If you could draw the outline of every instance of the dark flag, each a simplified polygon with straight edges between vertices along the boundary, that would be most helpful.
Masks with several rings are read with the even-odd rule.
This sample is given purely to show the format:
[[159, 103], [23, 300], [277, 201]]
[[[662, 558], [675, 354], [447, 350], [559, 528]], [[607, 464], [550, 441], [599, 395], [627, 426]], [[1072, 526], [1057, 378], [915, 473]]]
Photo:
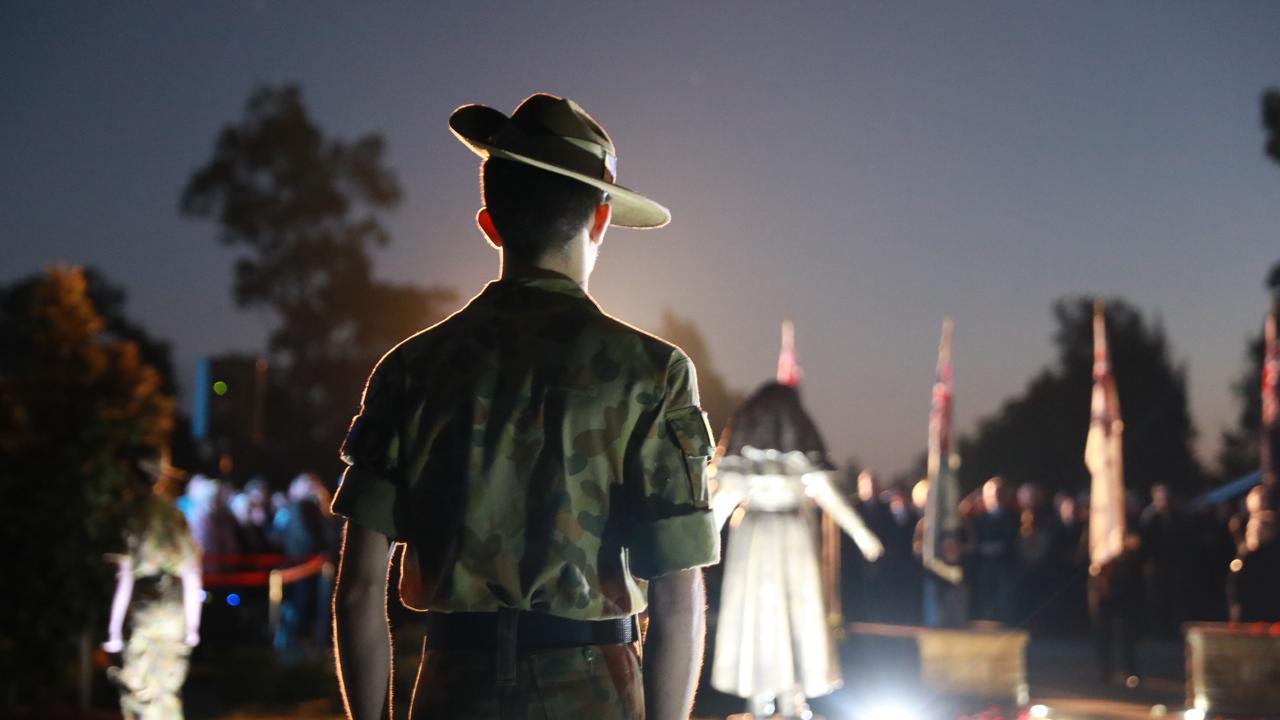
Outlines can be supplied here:
[[[959, 508], [960, 497], [958, 480], [951, 466], [952, 369], [950, 355], [952, 324], [949, 318], [944, 320], [938, 352], [935, 382], [933, 386], [928, 441], [928, 490], [924, 519], [923, 548], [923, 566], [950, 583], [959, 584], [963, 578], [962, 568], [958, 565], [958, 537], [961, 527]], [[946, 552], [948, 542], [954, 552]]]

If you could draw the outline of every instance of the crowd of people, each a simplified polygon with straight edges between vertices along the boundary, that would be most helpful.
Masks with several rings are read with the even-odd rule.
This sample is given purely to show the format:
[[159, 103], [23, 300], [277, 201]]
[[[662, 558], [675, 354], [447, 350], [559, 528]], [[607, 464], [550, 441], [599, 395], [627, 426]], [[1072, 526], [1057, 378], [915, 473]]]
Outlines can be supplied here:
[[[296, 566], [318, 556], [335, 562], [341, 528], [329, 509], [331, 494], [317, 474], [305, 472], [296, 476], [285, 491], [272, 491], [265, 478], [252, 478], [239, 491], [230, 483], [201, 473], [192, 476], [177, 502], [202, 553], [206, 578], [264, 568]], [[328, 611], [331, 581], [320, 572], [284, 584], [279, 618], [271, 638], [278, 650], [291, 651], [325, 646], [329, 642]], [[226, 621], [237, 635], [259, 635], [267, 633], [267, 588], [255, 582], [241, 587], [232, 582], [226, 589], [237, 597]]]
[[[1127, 677], [1137, 675], [1133, 648], [1139, 636], [1177, 638], [1185, 621], [1280, 622], [1280, 550], [1272, 501], [1265, 486], [1255, 486], [1242, 501], [1233, 499], [1213, 504], [1177, 503], [1165, 485], [1152, 486], [1148, 503], [1132, 490], [1127, 494], [1125, 552], [1105, 567], [1091, 567], [1088, 550], [1089, 495], [1060, 492], [1051, 497], [1034, 482], [1014, 488], [996, 476], [960, 503], [966, 531], [961, 545], [962, 585], [953, 589], [965, 619], [1023, 628], [1035, 634], [1093, 634], [1097, 644], [1100, 674], [1110, 677], [1114, 668]], [[920, 563], [926, 480], [912, 488], [881, 487], [874, 472], [861, 472], [855, 481], [855, 507], [886, 547], [882, 560], [868, 564], [852, 546], [842, 549], [843, 614], [847, 620], [918, 625], [947, 625], [928, 586], [940, 583]]]

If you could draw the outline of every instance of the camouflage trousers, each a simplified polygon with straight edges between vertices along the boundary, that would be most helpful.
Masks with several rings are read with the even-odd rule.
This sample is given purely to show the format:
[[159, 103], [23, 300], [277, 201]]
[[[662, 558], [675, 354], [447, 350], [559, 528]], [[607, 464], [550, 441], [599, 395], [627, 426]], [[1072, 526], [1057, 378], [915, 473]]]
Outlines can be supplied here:
[[459, 650], [423, 650], [410, 716], [413, 720], [644, 720], [643, 686], [638, 643], [589, 646], [517, 652], [504, 664], [494, 652]]
[[119, 688], [121, 711], [125, 720], [182, 720], [183, 714], [180, 692], [187, 674], [190, 649], [184, 642], [185, 624], [181, 603], [157, 602], [134, 609], [132, 614], [131, 633], [123, 652], [123, 666], [108, 668], [108, 676]]

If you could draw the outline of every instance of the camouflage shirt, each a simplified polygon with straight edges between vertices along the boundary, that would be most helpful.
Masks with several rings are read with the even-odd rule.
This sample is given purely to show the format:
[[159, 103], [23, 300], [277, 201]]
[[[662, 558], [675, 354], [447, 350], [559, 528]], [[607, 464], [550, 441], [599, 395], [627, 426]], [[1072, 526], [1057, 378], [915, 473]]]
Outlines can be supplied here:
[[397, 345], [374, 368], [342, 453], [347, 469], [333, 505], [335, 513], [407, 544], [417, 560], [405, 564], [418, 573], [415, 607], [436, 611], [493, 611], [506, 606], [578, 619], [621, 618], [645, 609], [647, 578], [719, 562], [719, 540], [709, 507], [705, 471], [714, 444], [698, 398], [693, 364], [680, 349], [607, 316], [569, 277], [550, 273], [492, 282], [459, 313]]

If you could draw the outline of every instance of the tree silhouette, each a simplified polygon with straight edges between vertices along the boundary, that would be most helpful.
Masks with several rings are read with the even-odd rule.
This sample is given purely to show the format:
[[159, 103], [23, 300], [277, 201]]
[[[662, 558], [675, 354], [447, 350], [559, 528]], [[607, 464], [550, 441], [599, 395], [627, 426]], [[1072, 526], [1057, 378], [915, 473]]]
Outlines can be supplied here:
[[[1273, 88], [1264, 92], [1262, 100], [1262, 122], [1267, 135], [1264, 148], [1266, 154], [1280, 164], [1280, 88]], [[1278, 283], [1268, 281], [1273, 287]]]
[[234, 298], [242, 308], [267, 308], [279, 321], [268, 339], [272, 369], [265, 432], [283, 473], [304, 466], [326, 469], [336, 467], [336, 451], [370, 367], [391, 344], [440, 318], [455, 295], [450, 291], [384, 283], [372, 277], [370, 252], [390, 242], [380, 217], [399, 203], [402, 192], [393, 172], [384, 163], [384, 143], [378, 134], [365, 134], [351, 142], [326, 137], [308, 115], [298, 87], [260, 87], [252, 93], [242, 118], [221, 130], [211, 158], [192, 175], [181, 199], [181, 210], [189, 216], [212, 220], [219, 226], [221, 243], [242, 250], [235, 262]]
[[[1239, 408], [1235, 427], [1224, 431], [1218, 458], [1218, 471], [1225, 482], [1258, 469], [1260, 462], [1261, 373], [1264, 348], [1263, 336], [1261, 331], [1245, 340], [1245, 368], [1231, 387], [1232, 393], [1238, 398]], [[1272, 89], [1264, 92], [1262, 99], [1262, 124], [1267, 135], [1264, 150], [1267, 156], [1280, 164], [1280, 89]], [[1280, 260], [1269, 269], [1264, 284], [1270, 295], [1270, 307], [1280, 311]]]
[[[1038, 482], [1050, 490], [1078, 491], [1087, 487], [1088, 474], [1082, 460], [1089, 421], [1092, 368], [1092, 298], [1076, 298], [1056, 301], [1053, 310], [1057, 326], [1054, 338], [1058, 354], [1056, 362], [1033, 377], [1023, 394], [1006, 402], [997, 414], [982, 421], [975, 433], [959, 442], [961, 484], [968, 490], [975, 488], [986, 478], [999, 473], [1014, 483]], [[1111, 300], [1106, 306], [1109, 345], [1124, 424], [1125, 486], [1144, 490], [1159, 481], [1184, 494], [1200, 490], [1204, 475], [1191, 449], [1195, 433], [1188, 409], [1184, 367], [1173, 364], [1161, 325], [1146, 321], [1139, 312], [1123, 300]]]
[[167, 445], [173, 422], [173, 401], [158, 370], [144, 361], [137, 342], [122, 339], [118, 327], [134, 327], [120, 320], [115, 331], [94, 306], [87, 276], [77, 269], [53, 268], [39, 282], [23, 281], [0, 291], [0, 401], [0, 522], [10, 578], [0, 596], [0, 612], [7, 620], [5, 639], [0, 644], [0, 675], [6, 702], [65, 685], [67, 665], [76, 654], [76, 637], [105, 613], [111, 571], [102, 554], [121, 550], [123, 522], [131, 502], [142, 492], [133, 458]]

